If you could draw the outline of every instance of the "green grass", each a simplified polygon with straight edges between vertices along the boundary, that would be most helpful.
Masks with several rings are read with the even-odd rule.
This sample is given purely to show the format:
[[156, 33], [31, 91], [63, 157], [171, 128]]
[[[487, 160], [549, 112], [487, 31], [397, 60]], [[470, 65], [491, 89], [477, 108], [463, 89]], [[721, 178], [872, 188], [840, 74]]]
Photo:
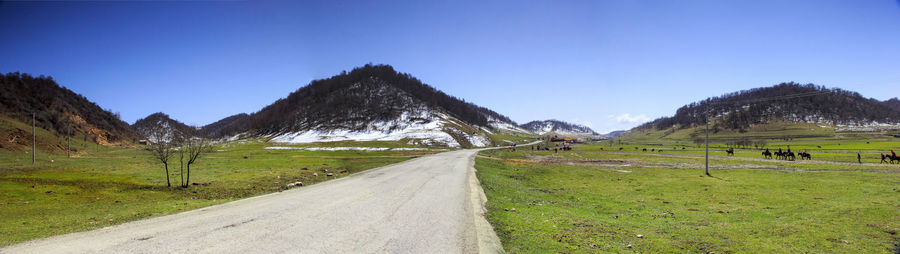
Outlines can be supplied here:
[[714, 178], [703, 175], [702, 157], [614, 153], [600, 150], [598, 146], [580, 146], [574, 152], [484, 151], [476, 161], [478, 175], [489, 201], [487, 217], [494, 226], [506, 250], [511, 253], [593, 253], [597, 252], [694, 253], [877, 253], [893, 252], [900, 240], [900, 165], [875, 165], [849, 166], [838, 163], [804, 163], [750, 160], [714, 157], [710, 164], [721, 168], [712, 171]]
[[[207, 154], [192, 167], [191, 182], [200, 184], [185, 189], [166, 186], [164, 169], [161, 164], [151, 160], [148, 152], [136, 148], [90, 147], [74, 158], [66, 158], [65, 154], [39, 153], [37, 165], [32, 166], [30, 153], [5, 151], [0, 153], [0, 214], [4, 219], [0, 225], [0, 246], [48, 236], [93, 229], [139, 219], [175, 213], [262, 194], [280, 191], [289, 183], [300, 181], [307, 185], [340, 177], [364, 170], [394, 163], [431, 153], [435, 151], [316, 151], [263, 149], [264, 147], [281, 145], [254, 141], [241, 141], [217, 145], [212, 153]], [[176, 159], [170, 166], [173, 187], [179, 185], [178, 164]], [[333, 146], [367, 146], [400, 145], [383, 143], [373, 144], [349, 143], [333, 144]], [[330, 178], [324, 173], [326, 169], [336, 175]]]

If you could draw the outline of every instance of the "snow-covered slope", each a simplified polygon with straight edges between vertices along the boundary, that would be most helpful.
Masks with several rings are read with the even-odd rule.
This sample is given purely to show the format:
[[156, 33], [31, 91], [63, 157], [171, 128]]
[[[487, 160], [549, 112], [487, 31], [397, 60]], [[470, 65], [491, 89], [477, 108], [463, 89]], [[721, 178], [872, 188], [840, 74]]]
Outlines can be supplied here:
[[482, 147], [492, 145], [491, 134], [513, 131], [527, 133], [508, 118], [498, 113], [446, 94], [422, 82], [408, 74], [396, 72], [392, 67], [385, 65], [367, 65], [326, 79], [316, 80], [257, 112], [228, 123], [227, 128], [221, 128], [215, 135], [221, 138], [238, 138], [269, 137], [272, 142], [301, 143], [351, 140], [364, 141], [401, 141], [413, 144], [455, 147]]
[[332, 129], [312, 128], [303, 131], [291, 132], [275, 135], [271, 140], [272, 142], [293, 143], [301, 143], [324, 142], [352, 140], [357, 141], [391, 141], [408, 140], [408, 144], [415, 144], [454, 147], [462, 147], [461, 142], [476, 147], [483, 147], [491, 145], [490, 140], [484, 133], [468, 133], [462, 130], [457, 126], [458, 120], [444, 113], [433, 110], [417, 110], [417, 112], [403, 112], [400, 117], [393, 120], [372, 122], [362, 129], [354, 129], [340, 128]]
[[548, 120], [540, 121], [534, 121], [521, 125], [521, 127], [529, 131], [543, 135], [545, 134], [552, 133], [565, 136], [580, 136], [591, 135], [595, 136], [600, 134], [585, 126], [552, 119]]
[[524, 129], [512, 123], [506, 122], [492, 117], [488, 117], [488, 124], [493, 131], [507, 131], [529, 134], [533, 133], [531, 131]]
[[[197, 129], [180, 122], [171, 118], [166, 114], [159, 112], [138, 120], [131, 126], [138, 134], [152, 142], [168, 142], [173, 140], [177, 136], [190, 136], [198, 134]], [[161, 135], [154, 135], [158, 130]]]

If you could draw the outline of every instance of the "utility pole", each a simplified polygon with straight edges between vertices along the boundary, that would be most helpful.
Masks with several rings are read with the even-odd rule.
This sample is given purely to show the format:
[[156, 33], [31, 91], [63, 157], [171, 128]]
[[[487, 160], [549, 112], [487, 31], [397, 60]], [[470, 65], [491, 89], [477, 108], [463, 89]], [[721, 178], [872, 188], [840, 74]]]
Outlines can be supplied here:
[[34, 166], [36, 159], [36, 143], [35, 124], [35, 114], [33, 111], [32, 116], [32, 131], [33, 137], [32, 156], [32, 163]]
[[705, 144], [706, 148], [705, 157], [705, 172], [707, 176], [711, 176], [709, 172], [709, 120], [708, 111], [707, 109], [706, 122], [706, 139]]
[[66, 138], [67, 144], [67, 158], [70, 158], [70, 150], [71, 152], [70, 143], [71, 131], [68, 126], [67, 129], [67, 140]]

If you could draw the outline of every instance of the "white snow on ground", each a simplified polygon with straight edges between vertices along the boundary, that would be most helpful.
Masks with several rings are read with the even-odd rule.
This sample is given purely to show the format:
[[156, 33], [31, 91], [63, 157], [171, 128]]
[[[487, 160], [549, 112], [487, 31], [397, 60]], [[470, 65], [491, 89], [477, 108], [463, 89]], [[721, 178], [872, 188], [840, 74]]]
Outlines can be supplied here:
[[484, 147], [488, 146], [492, 143], [491, 142], [486, 136], [478, 135], [466, 135], [467, 138], [471, 145], [475, 147]]
[[[444, 124], [451, 121], [452, 117], [443, 113], [425, 109], [415, 113], [405, 112], [399, 117], [391, 121], [387, 121], [372, 123], [363, 130], [336, 129], [332, 130], [311, 130], [281, 134], [272, 138], [270, 142], [295, 144], [306, 143], [342, 141], [352, 140], [357, 141], [395, 141], [403, 139], [411, 139], [420, 140], [423, 145], [441, 145], [451, 147], [460, 147], [459, 143], [449, 134], [445, 131]], [[483, 147], [491, 145], [490, 139], [483, 135], [471, 135], [462, 133], [473, 146]]]
[[504, 130], [518, 132], [531, 133], [531, 132], [522, 128], [518, 126], [507, 123], [491, 117], [488, 117], [488, 125], [493, 128], [497, 130]]
[[358, 151], [385, 151], [389, 150], [394, 151], [405, 151], [426, 150], [430, 150], [425, 148], [396, 148], [374, 147], [292, 147], [276, 146], [271, 147], [266, 147], [263, 149], [280, 150], [297, 150], [320, 151], [347, 151], [351, 150]]

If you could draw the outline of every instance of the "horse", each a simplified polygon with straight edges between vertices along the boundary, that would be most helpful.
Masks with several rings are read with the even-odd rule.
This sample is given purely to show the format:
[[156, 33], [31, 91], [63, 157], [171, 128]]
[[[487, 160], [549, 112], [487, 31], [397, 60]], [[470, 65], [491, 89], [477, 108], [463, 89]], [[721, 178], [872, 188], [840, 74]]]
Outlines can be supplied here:
[[776, 159], [785, 159], [786, 157], [786, 153], [781, 151], [776, 151], [778, 152], [774, 152], [775, 158]]
[[734, 149], [732, 148], [730, 148], [726, 150], [727, 155], [730, 156], [734, 156]]
[[768, 151], [763, 151], [762, 154], [764, 157], [764, 158], [768, 159], [772, 159], [772, 154], [771, 152], [767, 150]]
[[645, 148], [643, 148], [642, 151], [645, 152], [648, 150]]
[[900, 163], [900, 156], [886, 156], [889, 160], [890, 158], [890, 163], [893, 164], [895, 160], [896, 161], [899, 163]]
[[794, 161], [796, 158], [795, 154], [792, 152], [787, 152], [785, 156], [786, 159], [792, 161]]
[[800, 156], [801, 160], [811, 160], [811, 154], [810, 154], [806, 152], [801, 152], [797, 154]]

